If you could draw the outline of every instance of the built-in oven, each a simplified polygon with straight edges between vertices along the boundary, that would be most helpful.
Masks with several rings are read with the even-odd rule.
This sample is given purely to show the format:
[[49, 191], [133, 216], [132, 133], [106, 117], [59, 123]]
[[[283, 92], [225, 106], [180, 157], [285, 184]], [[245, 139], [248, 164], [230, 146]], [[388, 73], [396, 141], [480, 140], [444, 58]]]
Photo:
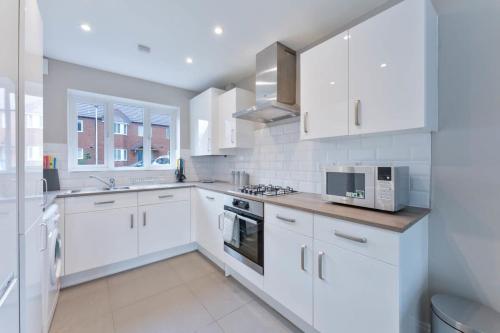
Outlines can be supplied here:
[[234, 225], [236, 236], [230, 241], [224, 241], [224, 251], [239, 261], [246, 265], [260, 274], [264, 275], [264, 206], [262, 202], [227, 196], [225, 200], [224, 207], [225, 212], [229, 212], [232, 217], [234, 216]]

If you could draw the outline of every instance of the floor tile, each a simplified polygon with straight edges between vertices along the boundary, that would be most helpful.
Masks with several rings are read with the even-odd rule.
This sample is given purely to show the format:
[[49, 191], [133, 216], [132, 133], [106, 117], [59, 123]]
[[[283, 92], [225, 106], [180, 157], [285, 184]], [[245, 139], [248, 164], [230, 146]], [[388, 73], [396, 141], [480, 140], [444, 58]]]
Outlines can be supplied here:
[[250, 293], [245, 288], [238, 284], [231, 278], [225, 278], [222, 272], [214, 272], [214, 273], [192, 281], [186, 284], [214, 318], [218, 319], [239, 308], [249, 302], [253, 299]]
[[116, 333], [165, 333], [169, 332], [176, 333], [192, 333], [204, 327], [213, 322], [213, 319], [200, 302], [194, 296], [188, 288], [182, 285], [169, 290], [163, 293], [150, 297], [126, 307], [117, 310], [113, 312]]
[[78, 285], [61, 290], [59, 297], [59, 301], [63, 302], [67, 300], [76, 299], [88, 294], [97, 293], [107, 293], [107, 288], [106, 278], [100, 279]]
[[188, 282], [210, 274], [217, 270], [216, 266], [210, 262], [207, 259], [197, 252], [191, 252], [191, 253], [173, 258], [170, 260], [170, 264], [178, 273], [183, 280], [183, 281]]
[[81, 325], [97, 319], [108, 313], [111, 313], [111, 308], [107, 286], [103, 288], [101, 280], [98, 283], [94, 284], [83, 285], [82, 290], [74, 289], [63, 290], [59, 299], [57, 307], [54, 316], [52, 326], [55, 332], [64, 331], [70, 332]]
[[54, 327], [50, 330], [50, 333], [114, 333], [113, 318], [111, 312], [102, 316], [95, 318], [73, 325], [70, 327], [60, 328], [58, 329]]
[[158, 263], [149, 265], [133, 271], [125, 273], [125, 276], [116, 276], [109, 278], [108, 283], [109, 287], [110, 299], [112, 309], [117, 309], [134, 303], [149, 296], [152, 296], [179, 285], [183, 282], [177, 272], [169, 265], [162, 263]]
[[218, 323], [225, 333], [252, 333], [256, 332], [263, 333], [277, 333], [300, 332], [299, 330], [269, 307], [262, 303], [257, 301], [251, 301], [251, 302], [219, 320]]

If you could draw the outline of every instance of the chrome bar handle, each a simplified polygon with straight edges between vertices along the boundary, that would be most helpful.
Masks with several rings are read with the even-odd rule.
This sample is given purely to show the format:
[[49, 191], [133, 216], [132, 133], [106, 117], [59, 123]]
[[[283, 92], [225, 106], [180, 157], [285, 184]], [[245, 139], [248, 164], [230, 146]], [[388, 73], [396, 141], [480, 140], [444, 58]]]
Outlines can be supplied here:
[[206, 199], [211, 200], [215, 200], [215, 198], [210, 196], [206, 196]]
[[134, 214], [131, 214], [130, 217], [130, 229], [133, 229], [134, 227]]
[[41, 244], [43, 244], [44, 245], [40, 247], [40, 252], [42, 252], [46, 250], [47, 249], [48, 237], [48, 227], [47, 223], [41, 223], [40, 226], [40, 234]]
[[325, 254], [323, 251], [319, 251], [318, 254], [318, 277], [320, 280], [324, 280], [323, 269], [323, 258]]
[[221, 212], [218, 216], [218, 228], [221, 232], [223, 229], [221, 226], [221, 218], [224, 214], [224, 211], [222, 214]]
[[278, 214], [276, 216], [277, 219], [287, 222], [291, 223], [295, 223], [296, 221], [295, 219], [291, 218], [284, 217]]
[[309, 132], [308, 127], [308, 112], [305, 112], [304, 117], [304, 129], [303, 129], [306, 134]]
[[158, 198], [160, 199], [171, 198], [175, 196], [172, 194], [169, 194], [165, 195], [159, 195]]
[[305, 252], [307, 247], [305, 244], [301, 246], [301, 269], [304, 271], [306, 271], [305, 266]]
[[360, 108], [361, 101], [360, 100], [356, 100], [355, 105], [355, 126], [359, 126], [361, 125], [359, 116]]
[[47, 203], [47, 198], [46, 194], [48, 191], [48, 184], [47, 179], [43, 178], [41, 178], [42, 183], [43, 181], [42, 199], [41, 206], [45, 206]]
[[115, 203], [115, 200], [111, 200], [109, 201], [104, 201], [98, 202], [94, 202], [94, 205], [98, 205], [111, 204]]
[[334, 233], [335, 236], [353, 241], [360, 243], [367, 243], [367, 238], [363, 237], [359, 237], [346, 234], [335, 230]]
[[143, 226], [145, 227], [147, 223], [146, 222], [146, 218], [147, 214], [145, 210], [143, 213]]

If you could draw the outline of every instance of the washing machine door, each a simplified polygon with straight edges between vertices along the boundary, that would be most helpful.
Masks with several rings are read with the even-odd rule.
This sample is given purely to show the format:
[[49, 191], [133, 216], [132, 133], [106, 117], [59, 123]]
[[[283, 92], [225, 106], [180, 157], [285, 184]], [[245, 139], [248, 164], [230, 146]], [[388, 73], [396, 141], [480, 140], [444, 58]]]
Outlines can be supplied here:
[[62, 271], [62, 241], [61, 236], [58, 229], [53, 230], [54, 234], [51, 238], [50, 250], [49, 254], [50, 258], [50, 280], [51, 288], [57, 288], [58, 290], [59, 281]]

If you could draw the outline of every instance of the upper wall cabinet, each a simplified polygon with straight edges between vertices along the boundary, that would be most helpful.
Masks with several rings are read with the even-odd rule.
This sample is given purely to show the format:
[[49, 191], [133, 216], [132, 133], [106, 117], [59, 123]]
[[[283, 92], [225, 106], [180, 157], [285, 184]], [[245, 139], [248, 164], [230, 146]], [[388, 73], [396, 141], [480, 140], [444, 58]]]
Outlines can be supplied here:
[[355, 27], [350, 30], [349, 51], [350, 123], [349, 134], [360, 134], [411, 129], [422, 129], [436, 130], [437, 123], [437, 17], [429, 1], [418, 0], [406, 0], [401, 3]]
[[[407, 130], [437, 130], [437, 16], [430, 0], [406, 0], [398, 4], [341, 34], [302, 54], [301, 61], [302, 139], [308, 139]], [[348, 89], [343, 88], [343, 77], [342, 63], [348, 71]], [[349, 100], [345, 114], [342, 101]], [[327, 93], [326, 84], [330, 84], [331, 92]], [[348, 42], [348, 52], [345, 45], [341, 41]], [[343, 54], [348, 61], [342, 59]]]
[[307, 51], [301, 55], [301, 120], [302, 126], [301, 139], [314, 139], [335, 136], [348, 135], [348, 33], [343, 33]]
[[218, 96], [225, 92], [224, 91], [216, 88], [211, 88], [190, 100], [190, 113], [191, 155], [194, 156], [219, 155], [218, 130], [218, 121], [219, 105]]
[[228, 148], [249, 148], [253, 147], [254, 141], [254, 123], [250, 121], [233, 118], [233, 113], [250, 107], [255, 104], [255, 93], [239, 88], [235, 88], [226, 92], [219, 96], [219, 148], [223, 149]]

